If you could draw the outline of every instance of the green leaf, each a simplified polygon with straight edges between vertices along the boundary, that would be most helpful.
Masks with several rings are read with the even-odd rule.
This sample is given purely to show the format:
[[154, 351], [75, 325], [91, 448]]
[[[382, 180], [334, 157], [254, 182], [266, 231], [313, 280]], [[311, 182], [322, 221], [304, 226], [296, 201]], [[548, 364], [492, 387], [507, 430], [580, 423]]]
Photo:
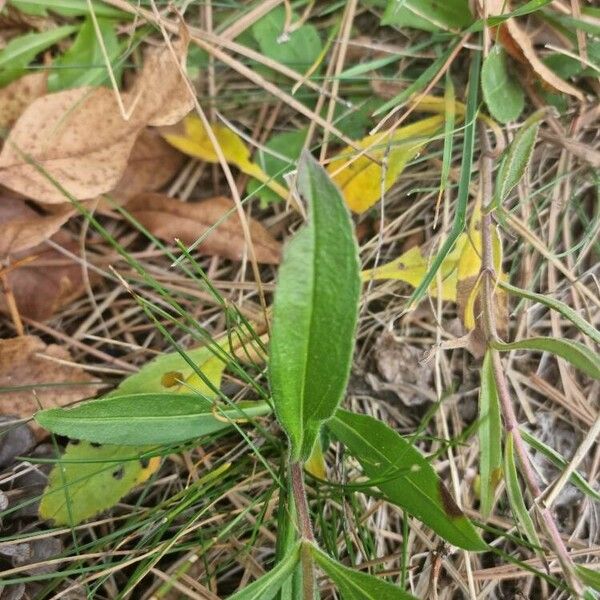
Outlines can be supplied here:
[[[256, 153], [254, 160], [268, 176], [283, 186], [287, 187], [284, 175], [295, 169], [297, 161], [303, 148], [307, 133], [305, 128], [300, 130], [276, 134], [269, 139], [265, 146], [265, 150], [261, 149]], [[262, 207], [275, 202], [279, 202], [283, 199], [261, 182], [252, 178], [247, 185], [247, 194], [255, 194], [260, 198]]]
[[[93, 21], [89, 16], [84, 22], [75, 40], [69, 50], [55, 60], [48, 81], [48, 89], [52, 92], [70, 88], [102, 85], [109, 81], [109, 77], [101, 47], [97, 37]], [[97, 22], [116, 80], [120, 80], [122, 69], [117, 60], [120, 53], [120, 48], [115, 29], [114, 21], [104, 18], [98, 18]]]
[[284, 31], [286, 17], [284, 7], [279, 6], [269, 12], [252, 26], [252, 33], [261, 51], [265, 56], [289, 67], [301, 73], [306, 72], [319, 57], [322, 51], [322, 43], [317, 30], [313, 25], [305, 24], [287, 34]]
[[57, 27], [47, 31], [31, 33], [20, 36], [10, 41], [0, 52], [0, 86], [4, 86], [21, 76], [25, 72], [27, 67], [35, 58], [39, 53], [49, 48], [62, 39], [68, 36], [77, 30], [77, 26], [67, 26]]
[[492, 346], [500, 351], [508, 351], [521, 349], [545, 352], [549, 352], [566, 360], [589, 376], [595, 379], [600, 379], [600, 359], [597, 354], [584, 345], [574, 340], [552, 338], [550, 337], [535, 337], [509, 343], [497, 341], [492, 342]]
[[585, 585], [590, 586], [594, 591], [600, 592], [600, 573], [596, 570], [591, 569], [581, 565], [575, 565], [575, 570], [577, 574]]
[[332, 417], [344, 394], [350, 370], [358, 312], [360, 285], [358, 252], [351, 219], [339, 190], [309, 153], [305, 151], [299, 162], [298, 189], [309, 205], [309, 221], [287, 246], [279, 273], [274, 303], [270, 353], [270, 380], [276, 414], [290, 440], [292, 460], [308, 460], [323, 423]]
[[[208, 346], [201, 346], [182, 352], [174, 352], [161, 355], [146, 364], [137, 372], [125, 378], [111, 395], [123, 395], [171, 391], [196, 392], [210, 398], [216, 397], [220, 385], [222, 373], [226, 365]], [[200, 379], [192, 365], [196, 366], [197, 370], [203, 373], [210, 385]], [[176, 383], [172, 380], [185, 382], [185, 385]]]
[[600, 331], [583, 318], [574, 310], [566, 304], [558, 300], [546, 295], [537, 293], [514, 286], [506, 281], [499, 280], [498, 285], [508, 292], [523, 298], [537, 302], [560, 313], [564, 317], [568, 320], [583, 333], [596, 343], [600, 345]]
[[447, 541], [461, 548], [472, 551], [485, 551], [487, 547], [468, 518], [462, 512], [433, 468], [420, 452], [384, 423], [366, 415], [355, 414], [342, 410], [338, 410], [328, 426], [339, 440], [344, 444], [360, 463], [368, 478], [378, 481], [377, 486], [389, 501], [405, 509]]
[[[521, 429], [521, 435], [524, 441], [529, 445], [545, 456], [554, 466], [561, 470], [566, 469], [569, 463], [562, 455], [552, 448], [545, 444], [525, 430]], [[595, 501], [600, 503], [600, 493], [592, 487], [578, 471], [575, 471], [569, 479], [570, 483], [576, 487]]]
[[[27, 14], [38, 16], [48, 16], [48, 11], [66, 17], [75, 17], [89, 15], [89, 6], [87, 0], [50, 0], [14, 0], [10, 0], [9, 3], [19, 10]], [[97, 18], [104, 18], [131, 19], [129, 14], [107, 5], [102, 2], [98, 2], [94, 0], [91, 5]]]
[[502, 205], [510, 193], [522, 178], [531, 159], [536, 140], [539, 127], [539, 122], [545, 112], [542, 110], [535, 113], [527, 119], [515, 137], [513, 141], [507, 150], [499, 169], [496, 178], [496, 185], [494, 195], [494, 206], [498, 206]]
[[520, 488], [514, 456], [514, 445], [512, 433], [510, 432], [506, 436], [504, 462], [504, 474], [507, 493], [511, 507], [517, 520], [521, 525], [528, 540], [536, 547], [540, 547], [540, 541], [536, 531], [536, 527], [528, 511]]
[[389, 0], [381, 21], [382, 25], [393, 25], [399, 27], [409, 27], [431, 32], [450, 29], [455, 30], [465, 28], [474, 21], [469, 9], [468, 0], [446, 0], [442, 2], [435, 0]]
[[310, 545], [310, 550], [315, 561], [336, 585], [345, 600], [417, 600], [413, 596], [401, 588], [372, 575], [351, 569], [334, 560], [314, 545]]
[[294, 549], [287, 554], [286, 558], [265, 575], [231, 596], [227, 600], [272, 600], [283, 585], [291, 576], [299, 561], [300, 544], [297, 544]]
[[495, 491], [502, 475], [502, 448], [501, 444], [502, 432], [502, 426], [498, 394], [493, 373], [491, 357], [488, 351], [484, 358], [481, 370], [481, 379], [479, 401], [479, 416], [480, 420], [479, 431], [480, 455], [480, 482], [481, 512], [485, 519], [490, 515], [493, 505]]
[[148, 444], [170, 444], [196, 438], [232, 426], [233, 421], [269, 414], [272, 408], [265, 402], [243, 402], [233, 405], [219, 405], [199, 395], [170, 393], [151, 393], [109, 397], [82, 403], [72, 408], [43, 410], [36, 414], [36, 421], [43, 427], [54, 433], [74, 438], [109, 444], [133, 445]]
[[503, 124], [516, 120], [524, 109], [524, 92], [517, 80], [509, 71], [507, 55], [500, 45], [495, 45], [483, 63], [481, 75], [481, 82], [484, 99], [492, 116]]
[[136, 485], [146, 480], [160, 465], [160, 457], [146, 458], [142, 456], [152, 448], [145, 446], [103, 446], [93, 445], [87, 442], [70, 442], [65, 452], [50, 473], [47, 487], [42, 498], [39, 510], [41, 518], [53, 521], [55, 525], [75, 525], [113, 506]]

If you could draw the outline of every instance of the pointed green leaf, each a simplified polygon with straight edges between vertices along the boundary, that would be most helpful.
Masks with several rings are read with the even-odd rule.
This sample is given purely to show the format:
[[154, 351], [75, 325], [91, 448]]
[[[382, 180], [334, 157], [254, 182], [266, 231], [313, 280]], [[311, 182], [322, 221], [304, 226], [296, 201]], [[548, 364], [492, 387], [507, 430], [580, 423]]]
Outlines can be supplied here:
[[34, 59], [39, 53], [49, 48], [78, 29], [77, 26], [68, 26], [56, 27], [46, 31], [26, 34], [13, 39], [0, 51], [0, 87], [6, 85], [19, 77], [25, 72], [26, 68]]
[[399, 587], [372, 575], [351, 569], [334, 560], [315, 546], [311, 545], [311, 553], [315, 561], [336, 585], [345, 600], [416, 600], [414, 596]]
[[581, 565], [576, 565], [575, 570], [577, 574], [585, 585], [589, 586], [597, 592], [600, 592], [600, 573], [597, 571]]
[[517, 120], [524, 108], [524, 92], [517, 79], [509, 72], [507, 55], [501, 46], [495, 45], [482, 64], [481, 81], [483, 95], [491, 115], [498, 121], [505, 123]]
[[502, 448], [501, 444], [502, 426], [498, 395], [492, 368], [490, 352], [485, 355], [481, 370], [481, 379], [479, 401], [479, 416], [480, 420], [479, 429], [480, 457], [480, 483], [481, 513], [486, 518], [490, 515], [492, 508], [496, 489], [502, 474]]
[[505, 343], [498, 341], [493, 342], [493, 347], [500, 351], [507, 351], [520, 349], [547, 352], [551, 353], [566, 360], [589, 376], [595, 379], [600, 379], [600, 357], [586, 346], [574, 340], [552, 338], [548, 337], [535, 337], [509, 343]]
[[504, 461], [504, 474], [507, 493], [511, 507], [516, 518], [522, 527], [527, 538], [533, 546], [540, 547], [540, 542], [534, 522], [527, 509], [519, 483], [514, 456], [514, 446], [512, 433], [508, 433], [506, 439]]
[[473, 21], [467, 0], [447, 0], [443, 3], [436, 0], [388, 0], [386, 8], [381, 21], [383, 25], [394, 25], [398, 27], [409, 27], [431, 32], [449, 29], [458, 30], [469, 26]]
[[55, 433], [73, 438], [102, 443], [129, 445], [152, 444], [168, 444], [180, 442], [218, 431], [232, 426], [232, 420], [243, 420], [271, 413], [270, 406], [265, 402], [243, 402], [233, 405], [216, 405], [212, 401], [195, 394], [150, 393], [109, 397], [82, 403], [72, 408], [64, 409], [51, 409], [38, 412], [35, 418], [41, 426]]
[[[69, 49], [53, 62], [52, 69], [48, 79], [48, 89], [52, 92], [70, 88], [101, 85], [109, 81], [109, 77], [103, 54], [92, 19], [88, 17], [84, 22], [75, 40]], [[113, 20], [98, 18], [97, 22], [107, 54], [110, 60], [116, 79], [120, 80], [122, 65], [118, 65], [118, 60], [120, 49], [115, 28], [115, 24]]]
[[292, 460], [305, 460], [309, 457], [323, 423], [332, 417], [343, 396], [349, 375], [357, 320], [360, 286], [358, 252], [349, 212], [337, 187], [332, 183], [327, 174], [307, 152], [300, 159], [298, 178], [300, 194], [307, 200], [309, 208], [309, 222], [287, 246], [281, 267], [274, 302], [270, 354], [270, 379], [274, 405], [278, 419], [290, 439]]
[[506, 151], [496, 177], [496, 183], [494, 195], [494, 206], [501, 206], [507, 198], [510, 193], [522, 178], [531, 159], [536, 140], [539, 127], [539, 123], [546, 111], [540, 110], [529, 117], [525, 122]]
[[295, 569], [299, 561], [299, 550], [300, 546], [298, 543], [294, 549], [287, 554], [286, 558], [277, 565], [270, 571], [259, 579], [229, 597], [228, 600], [272, 600], [283, 585], [290, 577]]
[[137, 484], [146, 480], [160, 465], [160, 457], [144, 458], [143, 454], [149, 451], [151, 447], [141, 446], [97, 445], [82, 441], [69, 443], [65, 452], [50, 473], [47, 487], [42, 498], [39, 511], [42, 518], [53, 521], [55, 525], [75, 525], [113, 506]]
[[566, 304], [556, 299], [543, 294], [536, 293], [531, 291], [516, 287], [505, 281], [499, 280], [498, 285], [508, 292], [518, 296], [541, 304], [558, 312], [567, 319], [583, 333], [599, 345], [600, 343], [600, 331], [583, 318], [574, 310]]
[[447, 489], [432, 467], [419, 451], [386, 424], [366, 415], [355, 414], [342, 410], [338, 410], [328, 426], [339, 440], [343, 443], [358, 461], [369, 478], [378, 482], [377, 486], [389, 501], [405, 509], [450, 543], [467, 550], [476, 551], [483, 551], [488, 548], [476, 531], [473, 525], [457, 505]]

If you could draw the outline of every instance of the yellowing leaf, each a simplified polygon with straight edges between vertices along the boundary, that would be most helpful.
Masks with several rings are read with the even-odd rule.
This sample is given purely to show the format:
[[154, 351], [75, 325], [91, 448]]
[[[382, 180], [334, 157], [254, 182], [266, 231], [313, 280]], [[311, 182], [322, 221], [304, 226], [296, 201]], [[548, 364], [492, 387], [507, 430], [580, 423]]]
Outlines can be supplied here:
[[[364, 271], [361, 274], [363, 281], [393, 279], [402, 281], [414, 287], [418, 286], [424, 278], [429, 268], [429, 262], [419, 247], [413, 247], [399, 257], [390, 262], [373, 269]], [[442, 300], [457, 301], [457, 265], [467, 239], [466, 233], [458, 238], [455, 247], [443, 262], [440, 270], [442, 278]], [[430, 287], [429, 292], [432, 297], [438, 297], [438, 285], [435, 281]]]
[[92, 444], [84, 441], [78, 442], [72, 441], [49, 475], [49, 482], [40, 504], [39, 513], [41, 518], [53, 521], [55, 525], [75, 525], [114, 505], [134, 487], [148, 479], [160, 467], [160, 457], [145, 458], [144, 455], [151, 447], [139, 447]]
[[[181, 122], [174, 126], [163, 128], [162, 133], [165, 140], [180, 151], [192, 157], [212, 163], [218, 163], [219, 159], [208, 133], [201, 119], [196, 115], [188, 115]], [[230, 164], [235, 166], [245, 173], [259, 180], [283, 198], [287, 199], [289, 195], [286, 189], [267, 175], [259, 166], [252, 161], [250, 151], [239, 136], [225, 125], [215, 124], [210, 127], [222, 151], [226, 161]]]
[[439, 130], [444, 120], [443, 116], [437, 115], [391, 131], [384, 131], [365, 137], [357, 144], [370, 155], [363, 155], [353, 160], [356, 150], [350, 147], [343, 149], [337, 158], [330, 163], [327, 169], [332, 178], [341, 189], [347, 204], [354, 212], [363, 213], [376, 203], [381, 196], [382, 191], [382, 179], [384, 171], [381, 165], [373, 161], [370, 157], [380, 160], [386, 160], [385, 178], [383, 188], [386, 192], [399, 177], [408, 162], [414, 158]]

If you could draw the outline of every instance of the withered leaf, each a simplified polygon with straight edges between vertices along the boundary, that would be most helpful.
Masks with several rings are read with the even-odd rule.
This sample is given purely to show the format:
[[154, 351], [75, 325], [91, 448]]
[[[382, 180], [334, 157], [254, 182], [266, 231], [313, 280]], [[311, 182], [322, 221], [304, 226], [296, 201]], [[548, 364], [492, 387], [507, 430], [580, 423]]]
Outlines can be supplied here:
[[64, 362], [73, 362], [69, 352], [58, 345], [47, 345], [36, 335], [0, 340], [0, 388], [16, 388], [0, 394], [0, 413], [15, 415], [25, 418], [32, 416], [40, 407], [47, 408], [63, 406], [94, 395], [100, 384], [94, 384], [94, 379], [79, 367]]
[[[127, 204], [127, 209], [143, 226], [160, 239], [171, 243], [175, 237], [190, 245], [202, 237], [202, 242], [199, 246], [200, 251], [207, 254], [220, 256], [234, 260], [241, 260], [246, 252], [246, 242], [234, 202], [226, 197], [220, 196], [196, 202], [185, 203], [161, 194], [142, 194]], [[249, 219], [249, 228], [257, 259], [260, 263], [277, 264], [280, 259], [280, 245], [266, 229], [256, 220]]]
[[[62, 223], [67, 220], [70, 211], [48, 216], [41, 216], [28, 206], [21, 200], [4, 198], [0, 204], [0, 225], [2, 232], [0, 245], [5, 252], [2, 257], [9, 264], [3, 280], [14, 296], [19, 314], [40, 321], [48, 319], [58, 310], [82, 294], [84, 291], [82, 266], [43, 242], [48, 238], [75, 255], [79, 254], [78, 243], [65, 232], [60, 230]], [[0, 310], [4, 311], [8, 309], [5, 295], [0, 292]]]
[[[584, 99], [582, 92], [558, 76], [539, 58], [535, 50], [531, 37], [519, 24], [515, 18], [510, 18], [498, 26], [497, 37], [498, 41], [513, 58], [535, 74], [535, 76], [552, 89], [571, 95], [580, 100]], [[511, 11], [510, 3], [505, 0], [493, 0], [487, 4], [489, 16], [499, 16]]]
[[69, 199], [49, 178], [53, 179], [79, 200], [88, 199], [112, 190], [121, 178], [126, 168], [128, 158], [140, 131], [148, 125], [163, 125], [172, 124], [182, 118], [193, 106], [193, 99], [181, 74], [177, 63], [186, 53], [186, 46], [179, 43], [177, 61], [167, 47], [152, 49], [147, 54], [145, 64], [132, 89], [122, 95], [124, 107], [132, 112], [126, 120], [122, 115], [113, 91], [106, 88], [79, 88], [46, 95], [34, 101], [18, 119], [7, 140], [0, 155], [0, 183], [31, 198], [48, 203], [63, 203]]
[[0, 129], [10, 128], [30, 103], [47, 93], [47, 84], [48, 74], [44, 72], [39, 72], [26, 75], [15, 81], [0, 89]]
[[110, 192], [111, 196], [118, 200], [126, 200], [145, 192], [153, 192], [158, 190], [175, 176], [184, 161], [184, 156], [170, 145], [155, 131], [147, 128], [142, 131], [136, 140], [128, 160], [126, 169], [116, 187]]
[[56, 233], [73, 213], [72, 209], [63, 210], [56, 214], [48, 215], [40, 215], [28, 207], [23, 200], [14, 198], [3, 198], [0, 204], [0, 226], [2, 233], [0, 237], [0, 259], [22, 252], [41, 243]]

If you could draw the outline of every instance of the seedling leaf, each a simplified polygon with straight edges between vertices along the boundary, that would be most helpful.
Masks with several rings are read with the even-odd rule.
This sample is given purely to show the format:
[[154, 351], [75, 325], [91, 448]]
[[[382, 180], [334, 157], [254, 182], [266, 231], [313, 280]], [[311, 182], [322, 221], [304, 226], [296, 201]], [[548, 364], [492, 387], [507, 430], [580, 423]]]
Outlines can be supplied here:
[[332, 417], [343, 396], [349, 375], [356, 328], [360, 287], [358, 253], [351, 220], [341, 195], [326, 173], [307, 152], [301, 156], [298, 176], [300, 192], [309, 204], [309, 222], [287, 246], [279, 273], [279, 279], [274, 302], [270, 357], [270, 380], [276, 414], [290, 440], [292, 460], [308, 460], [323, 423]]

